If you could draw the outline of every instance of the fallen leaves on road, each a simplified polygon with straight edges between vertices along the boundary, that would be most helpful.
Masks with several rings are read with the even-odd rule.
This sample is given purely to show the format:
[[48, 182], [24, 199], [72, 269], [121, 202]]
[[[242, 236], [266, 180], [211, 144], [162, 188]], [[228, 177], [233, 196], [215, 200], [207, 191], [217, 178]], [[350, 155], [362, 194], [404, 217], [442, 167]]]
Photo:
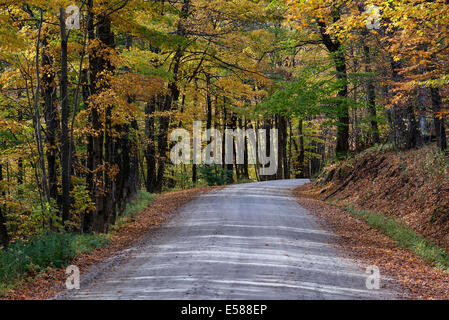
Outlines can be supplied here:
[[370, 226], [365, 222], [354, 217], [346, 212], [315, 198], [316, 195], [310, 192], [312, 186], [306, 185], [298, 188], [295, 192], [299, 203], [319, 218], [319, 222], [326, 228], [337, 235], [336, 246], [351, 258], [365, 265], [374, 265], [378, 266], [382, 275], [386, 275], [396, 280], [389, 285], [399, 285], [398, 290], [403, 292], [412, 299], [449, 299], [449, 274], [432, 267], [406, 249], [400, 247], [388, 237]]
[[[179, 208], [191, 201], [200, 195], [212, 189], [211, 187], [169, 192], [155, 196], [154, 200], [149, 208], [137, 215], [128, 223], [124, 225], [112, 234], [110, 244], [106, 247], [94, 251], [93, 253], [80, 255], [70, 263], [79, 267], [82, 274], [86, 272], [90, 266], [104, 261], [121, 251], [131, 247], [156, 227], [167, 221]], [[65, 273], [65, 269], [53, 269], [33, 279], [29, 279], [20, 286], [10, 292], [5, 298], [8, 300], [34, 300], [49, 299], [64, 289], [64, 284], [67, 277]]]
[[322, 199], [328, 197], [332, 198], [333, 203], [341, 207], [345, 206], [360, 210], [374, 211], [388, 217], [393, 217], [403, 222], [413, 230], [444, 249], [449, 253], [449, 170], [447, 157], [435, 152], [436, 146], [432, 144], [422, 148], [399, 152], [392, 151], [386, 152], [379, 152], [371, 149], [339, 164], [334, 165], [325, 170], [329, 173], [334, 172], [321, 181], [317, 181], [317, 191], [321, 193], [318, 198]]

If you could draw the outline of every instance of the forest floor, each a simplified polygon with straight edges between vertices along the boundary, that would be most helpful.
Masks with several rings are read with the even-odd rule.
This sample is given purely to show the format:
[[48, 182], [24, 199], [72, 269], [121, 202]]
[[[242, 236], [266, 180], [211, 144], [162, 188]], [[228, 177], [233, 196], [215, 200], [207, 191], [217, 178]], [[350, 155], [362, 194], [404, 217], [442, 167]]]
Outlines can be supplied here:
[[420, 299], [449, 299], [449, 275], [448, 271], [449, 233], [449, 162], [446, 156], [436, 153], [433, 145], [421, 149], [404, 152], [398, 152], [373, 148], [351, 159], [328, 168], [315, 182], [302, 186], [295, 191], [299, 202], [318, 217], [325, 227], [340, 236], [335, 245], [341, 247], [351, 257], [363, 263], [379, 266], [381, 272], [396, 279], [411, 298]]
[[[155, 196], [150, 206], [146, 209], [132, 217], [125, 223], [115, 230], [111, 232], [109, 245], [98, 249], [88, 254], [83, 254], [68, 263], [79, 267], [82, 276], [91, 266], [92, 266], [108, 260], [120, 254], [125, 260], [127, 250], [135, 245], [144, 237], [150, 234], [172, 218], [179, 208], [190, 202], [199, 196], [218, 187], [205, 187], [186, 190], [168, 192]], [[58, 293], [65, 289], [64, 285], [67, 278], [64, 267], [60, 269], [53, 269], [35, 276], [9, 292], [2, 300], [39, 300], [52, 298]]]

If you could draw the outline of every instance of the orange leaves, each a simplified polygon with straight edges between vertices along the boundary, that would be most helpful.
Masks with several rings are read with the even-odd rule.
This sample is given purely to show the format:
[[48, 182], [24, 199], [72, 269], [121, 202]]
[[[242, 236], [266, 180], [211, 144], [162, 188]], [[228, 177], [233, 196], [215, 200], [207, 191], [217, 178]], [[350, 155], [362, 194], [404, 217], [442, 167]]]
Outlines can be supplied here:
[[[431, 72], [424, 72], [422, 77], [426, 80], [431, 79], [438, 79], [448, 73], [444, 66], [449, 62], [447, 58], [447, 48], [449, 48], [449, 31], [447, 27], [449, 20], [449, 9], [445, 1], [396, 1], [392, 3], [385, 3], [381, 4], [381, 9], [386, 20], [392, 21], [387, 26], [388, 36], [383, 39], [389, 43], [388, 50], [396, 61], [403, 60], [410, 64], [416, 65], [425, 70], [434, 70]], [[406, 77], [407, 78], [412, 73], [408, 73]]]
[[[323, 227], [330, 230], [338, 236], [335, 244], [339, 249], [343, 249], [344, 254], [366, 265], [375, 265], [379, 267], [383, 278], [382, 285], [399, 290], [407, 294], [405, 298], [418, 299], [449, 299], [449, 279], [448, 274], [430, 266], [407, 250], [399, 247], [389, 238], [370, 226], [364, 221], [355, 218], [347, 212], [317, 200], [317, 194], [322, 187], [309, 184], [296, 190], [297, 198], [301, 205], [317, 216]], [[362, 192], [363, 188], [359, 188], [358, 193]]]
[[149, 102], [152, 98], [158, 94], [162, 93], [165, 89], [166, 81], [158, 76], [147, 76], [142, 74], [134, 73], [124, 73], [126, 74], [121, 74], [114, 78], [111, 82], [111, 88], [113, 88], [115, 92], [121, 96], [129, 96], [133, 97], [139, 101]]

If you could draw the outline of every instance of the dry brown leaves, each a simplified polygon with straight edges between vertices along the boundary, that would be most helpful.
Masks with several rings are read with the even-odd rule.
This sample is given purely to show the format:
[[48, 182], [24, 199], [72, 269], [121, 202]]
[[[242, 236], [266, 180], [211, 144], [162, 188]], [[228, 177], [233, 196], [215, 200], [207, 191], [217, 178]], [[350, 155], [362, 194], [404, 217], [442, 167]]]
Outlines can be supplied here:
[[407, 250], [398, 246], [388, 237], [370, 226], [365, 222], [354, 217], [345, 211], [341, 210], [318, 199], [320, 191], [312, 183], [296, 189], [295, 193], [300, 204], [316, 216], [324, 227], [339, 236], [335, 244], [339, 248], [343, 249], [344, 253], [353, 259], [367, 265], [375, 265], [379, 267], [381, 274], [393, 278], [399, 292], [403, 292], [412, 299], [449, 299], [449, 275], [430, 266], [424, 261]]
[[[357, 159], [353, 164], [352, 173], [356, 173], [354, 179], [342, 190], [332, 197], [339, 206], [353, 206], [358, 209], [372, 210], [385, 215], [394, 217], [404, 222], [412, 229], [443, 248], [449, 253], [449, 178], [445, 162], [434, 158], [435, 145], [431, 145], [417, 150], [412, 150], [400, 153], [394, 152], [383, 154], [368, 154]], [[331, 183], [321, 186], [317, 186], [318, 190], [327, 189], [325, 193], [320, 196], [321, 200], [342, 184], [341, 180], [335, 178]]]
[[[176, 212], [179, 208], [191, 201], [200, 195], [212, 189], [212, 187], [201, 188], [164, 193], [156, 196], [150, 207], [134, 217], [134, 219], [123, 226], [113, 233], [110, 243], [107, 247], [98, 249], [89, 254], [84, 254], [79, 256], [70, 263], [79, 267], [82, 274], [86, 272], [90, 266], [104, 261], [121, 251], [131, 247], [152, 230], [168, 220], [172, 214]], [[65, 269], [57, 269], [38, 276], [24, 283], [12, 291], [6, 296], [5, 300], [38, 300], [51, 298], [59, 292], [63, 290], [63, 285], [66, 279]]]

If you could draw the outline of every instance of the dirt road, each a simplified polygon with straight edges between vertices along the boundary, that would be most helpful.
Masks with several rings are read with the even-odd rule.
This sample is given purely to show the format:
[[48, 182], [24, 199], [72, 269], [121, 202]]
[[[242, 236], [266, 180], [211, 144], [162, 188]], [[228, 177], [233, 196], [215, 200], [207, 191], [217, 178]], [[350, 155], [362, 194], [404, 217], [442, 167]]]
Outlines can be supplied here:
[[367, 275], [363, 266], [342, 258], [331, 244], [334, 236], [321, 228], [310, 214], [297, 203], [291, 194], [292, 189], [306, 182], [305, 180], [286, 180], [230, 186], [202, 196], [186, 206], [150, 240], [132, 253], [128, 261], [120, 264], [113, 270], [108, 270], [95, 280], [82, 282], [81, 289], [65, 297], [71, 299], [265, 299], [283, 299], [287, 300], [306, 299], [390, 299], [395, 297], [394, 293], [384, 290], [368, 290], [366, 286]]

